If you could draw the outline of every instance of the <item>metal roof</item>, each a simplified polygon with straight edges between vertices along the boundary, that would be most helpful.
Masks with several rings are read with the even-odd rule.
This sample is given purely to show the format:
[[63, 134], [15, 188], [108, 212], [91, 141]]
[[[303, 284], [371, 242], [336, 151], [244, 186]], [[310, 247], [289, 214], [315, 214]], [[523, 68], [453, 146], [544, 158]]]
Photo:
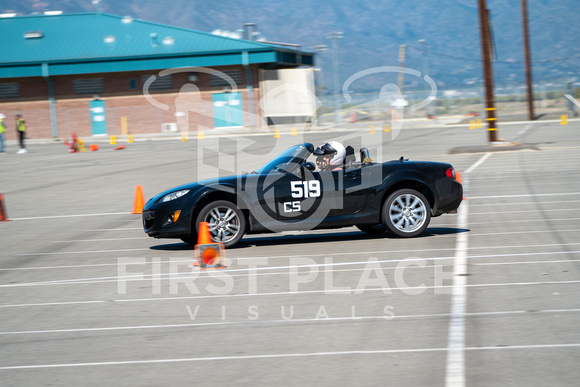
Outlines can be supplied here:
[[[72, 14], [23, 16], [0, 18], [0, 78], [14, 77], [147, 70], [183, 66], [215, 66], [235, 64], [266, 63], [286, 63], [292, 65], [311, 65], [313, 54], [271, 44], [229, 38], [202, 32], [103, 13], [80, 13]], [[288, 63], [288, 53], [294, 54]]]

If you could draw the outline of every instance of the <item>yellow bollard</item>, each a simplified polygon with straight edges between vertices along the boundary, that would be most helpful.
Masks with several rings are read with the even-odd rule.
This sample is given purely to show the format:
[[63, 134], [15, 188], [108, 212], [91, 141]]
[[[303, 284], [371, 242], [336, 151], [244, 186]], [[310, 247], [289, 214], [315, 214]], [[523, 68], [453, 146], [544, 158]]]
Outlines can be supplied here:
[[291, 130], [291, 134], [292, 136], [296, 136], [298, 134], [297, 129], [298, 128], [293, 127]]
[[182, 133], [181, 136], [181, 141], [183, 142], [187, 142], [188, 140], [188, 133]]
[[203, 140], [205, 138], [204, 135], [204, 131], [200, 130], [198, 130], [197, 137], [198, 140]]
[[384, 124], [384, 132], [390, 132], [391, 130], [391, 128], [389, 124]]
[[475, 120], [470, 120], [469, 125], [469, 129], [471, 130], [476, 129], [476, 124]]
[[115, 135], [111, 135], [110, 138], [110, 145], [115, 145], [117, 141], [117, 137]]
[[281, 137], [280, 132], [278, 129], [275, 129], [274, 132], [274, 138], [276, 138], [276, 139]]
[[122, 135], [127, 135], [128, 131], [127, 124], [127, 117], [123, 116], [122, 118], [121, 116], [121, 131]]
[[369, 134], [371, 134], [371, 135], [376, 133], [375, 128], [375, 126], [373, 125], [369, 125]]
[[134, 136], [132, 134], [128, 134], [128, 137], [127, 142], [129, 143], [133, 143], [134, 141]]
[[80, 152], [87, 152], [87, 150], [82, 139], [78, 139], [77, 141], [78, 147]]
[[476, 120], [476, 128], [480, 128], [484, 125], [482, 125], [482, 121], [480, 118]]
[[568, 123], [568, 116], [566, 115], [562, 115], [561, 118], [561, 123], [559, 124], [563, 125], [567, 125]]

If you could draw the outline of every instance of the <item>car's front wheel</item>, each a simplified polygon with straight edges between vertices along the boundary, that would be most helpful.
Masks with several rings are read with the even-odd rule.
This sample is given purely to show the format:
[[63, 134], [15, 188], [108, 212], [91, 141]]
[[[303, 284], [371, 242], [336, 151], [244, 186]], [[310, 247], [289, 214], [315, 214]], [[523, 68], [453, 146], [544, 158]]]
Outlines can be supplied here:
[[412, 189], [401, 189], [391, 194], [385, 202], [382, 212], [382, 219], [383, 223], [391, 233], [400, 237], [414, 237], [421, 234], [428, 226], [431, 218], [431, 207], [424, 195], [417, 191]]
[[198, 229], [201, 222], [207, 222], [209, 225], [210, 236], [213, 241], [223, 243], [226, 248], [232, 247], [238, 243], [244, 235], [246, 223], [244, 214], [234, 203], [222, 200], [209, 203], [201, 210], [197, 218], [196, 229]]

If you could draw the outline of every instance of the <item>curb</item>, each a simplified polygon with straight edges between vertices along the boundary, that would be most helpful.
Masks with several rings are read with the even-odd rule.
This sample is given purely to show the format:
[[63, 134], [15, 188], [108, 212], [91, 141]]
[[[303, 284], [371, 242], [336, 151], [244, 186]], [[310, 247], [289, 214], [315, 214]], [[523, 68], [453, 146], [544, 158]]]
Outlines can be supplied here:
[[500, 144], [479, 145], [475, 146], [462, 146], [451, 148], [448, 152], [448, 154], [475, 153], [484, 153], [506, 151], [533, 150], [541, 150], [534, 144], [507, 143]]

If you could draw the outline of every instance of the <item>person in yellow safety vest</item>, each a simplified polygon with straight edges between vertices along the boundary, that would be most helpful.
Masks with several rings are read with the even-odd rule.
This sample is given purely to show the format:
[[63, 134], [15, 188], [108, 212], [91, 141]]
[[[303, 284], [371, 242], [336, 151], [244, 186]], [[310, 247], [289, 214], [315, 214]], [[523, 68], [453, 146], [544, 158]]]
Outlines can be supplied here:
[[17, 153], [21, 154], [22, 153], [27, 153], [24, 142], [26, 127], [26, 123], [21, 114], [17, 114], [16, 117], [16, 126], [19, 137], [19, 141], [20, 147], [19, 151]]
[[4, 153], [5, 152], [4, 143], [4, 135], [5, 129], [6, 129], [4, 124], [3, 121], [6, 116], [4, 114], [0, 114], [0, 153]]

